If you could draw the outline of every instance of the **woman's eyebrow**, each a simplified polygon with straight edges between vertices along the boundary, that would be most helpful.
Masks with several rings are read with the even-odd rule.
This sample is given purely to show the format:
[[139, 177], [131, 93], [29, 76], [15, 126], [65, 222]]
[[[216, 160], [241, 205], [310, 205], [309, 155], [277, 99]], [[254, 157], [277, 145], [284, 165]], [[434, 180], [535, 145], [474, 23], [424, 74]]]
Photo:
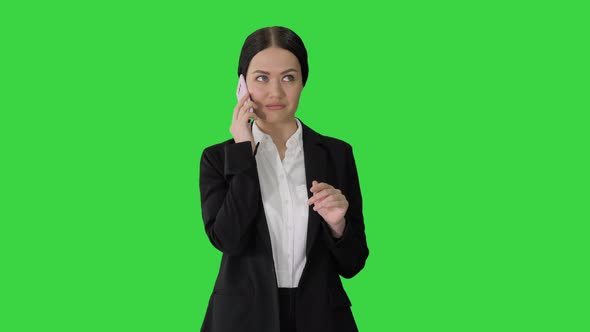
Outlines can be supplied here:
[[[262, 70], [256, 70], [252, 72], [255, 73], [259, 73], [267, 75], [271, 74], [270, 73]], [[297, 70], [292, 68], [291, 68], [289, 69], [288, 69], [282, 72], [281, 75], [285, 74], [292, 71], [297, 72]]]

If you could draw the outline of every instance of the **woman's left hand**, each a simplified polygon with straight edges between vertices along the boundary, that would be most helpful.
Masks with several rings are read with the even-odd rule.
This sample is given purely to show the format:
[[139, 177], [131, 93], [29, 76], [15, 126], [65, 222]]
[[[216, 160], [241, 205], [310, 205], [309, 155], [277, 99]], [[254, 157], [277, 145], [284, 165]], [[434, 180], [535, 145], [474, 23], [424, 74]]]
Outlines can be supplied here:
[[315, 204], [313, 210], [318, 212], [321, 216], [331, 228], [334, 236], [339, 237], [342, 235], [346, 221], [344, 217], [347, 211], [349, 204], [346, 198], [341, 191], [326, 183], [320, 183], [314, 180], [310, 191], [314, 194], [308, 201], [308, 205]]

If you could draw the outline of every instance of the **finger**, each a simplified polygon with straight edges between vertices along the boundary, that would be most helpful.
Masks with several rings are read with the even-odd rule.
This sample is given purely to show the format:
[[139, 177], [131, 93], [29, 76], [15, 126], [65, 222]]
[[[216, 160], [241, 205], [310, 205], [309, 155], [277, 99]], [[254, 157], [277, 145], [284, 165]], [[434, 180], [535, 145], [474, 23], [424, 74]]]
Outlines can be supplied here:
[[340, 208], [345, 209], [348, 207], [348, 203], [346, 201], [342, 200], [337, 200], [339, 201], [334, 201], [325, 203], [323, 202], [321, 206], [314, 206], [314, 209], [315, 211], [324, 210], [336, 208]]
[[257, 115], [253, 112], [251, 113], [247, 111], [241, 112], [237, 120], [237, 123], [249, 123], [251, 119], [257, 120], [258, 119]]
[[[244, 104], [239, 112], [237, 120], [241, 122], [242, 121], [253, 118], [253, 119], [257, 119], [257, 115], [255, 113], [254, 109], [258, 109], [258, 105], [251, 101], [249, 101]], [[252, 112], [248, 112], [251, 107], [253, 110]]]
[[316, 203], [323, 200], [325, 197], [332, 196], [336, 196], [341, 195], [341, 194], [340, 190], [339, 190], [332, 187], [325, 189], [315, 193], [314, 194], [308, 201], [309, 205]]
[[326, 183], [320, 182], [322, 183], [318, 183], [318, 182], [314, 180], [312, 183], [312, 187], [310, 189], [311, 192], [318, 192], [326, 188], [333, 188], [332, 186]]
[[249, 94], [247, 94], [243, 96], [239, 99], [235, 107], [234, 106], [233, 118], [235, 121], [238, 117], [238, 114], [244, 104], [248, 99], [249, 98]]
[[251, 109], [258, 109], [258, 105], [254, 102], [250, 100], [248, 101], [246, 101], [242, 107], [243, 108], [239, 111], [247, 112]]
[[238, 119], [239, 114], [242, 109], [242, 106], [247, 102], [249, 95], [247, 94], [243, 96], [239, 99], [235, 107], [234, 106], [233, 119], [234, 121]]
[[318, 192], [314, 192], [313, 196], [308, 200], [308, 205], [310, 205], [319, 201], [320, 201], [327, 196], [331, 194], [330, 189], [325, 189], [323, 190]]
[[318, 183], [318, 181], [314, 180], [312, 182], [312, 187], [311, 185], [310, 191], [313, 192]]
[[331, 187], [327, 188], [315, 193], [314, 194], [310, 199], [312, 204], [315, 203], [320, 202], [327, 197], [335, 195], [339, 195], [341, 194], [340, 190], [334, 188], [330, 186]]
[[315, 206], [320, 208], [327, 205], [325, 204], [328, 204], [334, 202], [341, 202], [346, 201], [344, 196], [342, 195], [329, 195], [323, 199], [317, 202], [316, 202]]
[[245, 121], [249, 122], [252, 118], [252, 120], [258, 120], [258, 117], [255, 112], [245, 112], [245, 117], [248, 119]]

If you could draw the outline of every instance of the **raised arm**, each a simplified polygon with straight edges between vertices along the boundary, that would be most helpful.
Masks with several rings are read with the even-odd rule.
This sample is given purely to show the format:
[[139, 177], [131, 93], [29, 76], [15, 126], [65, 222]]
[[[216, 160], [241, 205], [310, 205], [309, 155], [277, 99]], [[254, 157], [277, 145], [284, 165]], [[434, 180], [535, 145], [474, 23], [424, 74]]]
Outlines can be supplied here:
[[255, 157], [253, 156], [251, 142], [243, 142], [224, 145], [222, 151], [209, 148], [203, 151], [200, 164], [200, 180], [201, 206], [205, 229], [211, 243], [219, 250], [228, 255], [236, 255], [241, 253], [252, 237], [254, 220], [260, 203], [260, 192]]

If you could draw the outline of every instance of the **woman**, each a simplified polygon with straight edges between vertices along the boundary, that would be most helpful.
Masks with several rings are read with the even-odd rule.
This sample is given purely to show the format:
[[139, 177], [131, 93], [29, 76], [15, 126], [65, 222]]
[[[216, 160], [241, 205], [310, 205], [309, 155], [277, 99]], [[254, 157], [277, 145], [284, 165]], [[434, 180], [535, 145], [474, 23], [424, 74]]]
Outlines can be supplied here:
[[246, 38], [239, 60], [238, 75], [244, 75], [249, 93], [240, 99], [234, 109], [230, 132], [234, 138], [203, 150], [200, 166], [200, 186], [202, 210], [206, 232], [212, 244], [223, 253], [220, 269], [201, 330], [214, 332], [227, 331], [283, 332], [288, 331], [358, 331], [340, 277], [351, 278], [363, 268], [369, 253], [366, 242], [358, 177], [351, 146], [340, 140], [318, 134], [294, 116], [308, 73], [307, 52], [301, 39], [292, 31], [283, 27], [270, 27], [257, 30]]

